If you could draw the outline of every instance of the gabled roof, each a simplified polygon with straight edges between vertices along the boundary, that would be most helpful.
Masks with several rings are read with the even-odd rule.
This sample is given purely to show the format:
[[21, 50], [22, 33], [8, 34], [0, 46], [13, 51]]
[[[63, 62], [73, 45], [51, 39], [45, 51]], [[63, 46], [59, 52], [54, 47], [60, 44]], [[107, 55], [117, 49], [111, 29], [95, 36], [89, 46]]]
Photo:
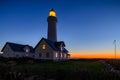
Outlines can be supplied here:
[[24, 48], [27, 47], [29, 47], [31, 53], [34, 53], [34, 50], [32, 46], [19, 44], [15, 43], [7, 42], [6, 43], [2, 49], [1, 51], [3, 52], [3, 51], [7, 44], [8, 45], [9, 45], [13, 51], [18, 52], [25, 52]]
[[[62, 43], [64, 48], [66, 46], [65, 45], [63, 41], [57, 42], [52, 41], [44, 38], [42, 38], [35, 47], [34, 49], [36, 49], [39, 44], [40, 44], [42, 40], [45, 40], [46, 44], [47, 42], [48, 44], [52, 49], [58, 51], [62, 51], [60, 50], [60, 46]], [[67, 49], [63, 48], [63, 52], [68, 52], [68, 50]]]
[[65, 43], [62, 41], [58, 41], [60, 42], [55, 42], [56, 47], [57, 46], [61, 46], [61, 44], [64, 48], [65, 47]]

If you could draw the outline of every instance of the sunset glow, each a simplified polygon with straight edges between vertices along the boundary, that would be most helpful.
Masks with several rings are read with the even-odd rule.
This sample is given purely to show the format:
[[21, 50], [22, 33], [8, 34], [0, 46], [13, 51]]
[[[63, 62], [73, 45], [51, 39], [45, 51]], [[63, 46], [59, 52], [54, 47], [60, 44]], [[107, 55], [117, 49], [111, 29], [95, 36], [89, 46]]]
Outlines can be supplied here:
[[[81, 58], [115, 58], [115, 57], [114, 53], [71, 53], [71, 58], [78, 58], [76, 59]], [[120, 58], [120, 53], [118, 53], [116, 58]]]

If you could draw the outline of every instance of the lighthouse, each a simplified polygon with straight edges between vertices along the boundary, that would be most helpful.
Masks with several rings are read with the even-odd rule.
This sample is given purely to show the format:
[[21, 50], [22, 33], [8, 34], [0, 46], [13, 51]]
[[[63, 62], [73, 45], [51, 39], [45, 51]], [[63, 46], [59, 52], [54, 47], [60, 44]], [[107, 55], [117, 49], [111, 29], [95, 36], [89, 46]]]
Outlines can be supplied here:
[[[41, 38], [41, 39], [36, 45], [34, 48], [32, 46], [19, 44], [15, 43], [7, 42], [3, 48], [2, 48], [1, 52], [3, 52], [2, 57], [6, 57], [7, 58], [11, 57], [16, 58], [28, 57], [36, 59], [45, 60], [61, 61], [66, 61], [70, 59], [70, 55], [68, 50], [64, 47], [66, 46], [64, 42], [65, 41], [57, 41], [57, 19], [55, 10], [51, 9], [49, 12], [49, 15], [47, 19], [48, 25], [48, 30], [47, 39], [45, 38]], [[19, 53], [21, 54], [18, 54]]]
[[48, 25], [48, 30], [47, 39], [52, 41], [57, 42], [57, 26], [56, 28], [57, 23], [57, 19], [55, 10], [51, 9], [49, 12], [49, 15], [47, 19]]

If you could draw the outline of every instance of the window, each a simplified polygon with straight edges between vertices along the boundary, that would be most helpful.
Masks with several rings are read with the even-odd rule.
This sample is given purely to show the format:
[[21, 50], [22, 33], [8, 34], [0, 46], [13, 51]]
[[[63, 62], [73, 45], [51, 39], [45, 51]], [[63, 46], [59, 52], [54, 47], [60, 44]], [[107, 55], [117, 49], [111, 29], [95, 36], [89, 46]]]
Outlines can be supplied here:
[[62, 57], [62, 52], [61, 54], [61, 59]]
[[26, 52], [29, 52], [29, 49], [26, 49]]
[[61, 45], [61, 48], [60, 46], [62, 52], [63, 48]]
[[41, 55], [43, 54], [39, 53], [39, 57], [43, 56]]
[[24, 50], [26, 53], [30, 52], [30, 50], [29, 46], [25, 46], [24, 49]]
[[29, 54], [26, 54], [26, 58], [28, 55]]
[[46, 49], [46, 45], [42, 45], [42, 49]]
[[19, 56], [17, 53], [16, 57], [18, 58]]
[[58, 53], [56, 51], [55, 55], [56, 59], [58, 57]]
[[47, 52], [46, 55], [47, 58], [51, 55]]
[[64, 54], [64, 58], [66, 58], [66, 54]]

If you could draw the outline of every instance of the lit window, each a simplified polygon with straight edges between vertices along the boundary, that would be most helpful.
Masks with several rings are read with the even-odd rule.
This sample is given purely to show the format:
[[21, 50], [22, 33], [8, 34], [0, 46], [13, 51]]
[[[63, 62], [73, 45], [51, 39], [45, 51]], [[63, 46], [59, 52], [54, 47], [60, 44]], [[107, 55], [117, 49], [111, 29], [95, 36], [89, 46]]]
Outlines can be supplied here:
[[46, 45], [42, 45], [42, 49], [46, 49]]
[[29, 49], [26, 49], [26, 52], [29, 52]]
[[66, 58], [66, 54], [64, 54], [65, 59]]
[[56, 12], [54, 11], [50, 11], [49, 14], [49, 16], [52, 16], [56, 17]]
[[57, 58], [58, 57], [58, 53], [56, 51], [55, 57]]

